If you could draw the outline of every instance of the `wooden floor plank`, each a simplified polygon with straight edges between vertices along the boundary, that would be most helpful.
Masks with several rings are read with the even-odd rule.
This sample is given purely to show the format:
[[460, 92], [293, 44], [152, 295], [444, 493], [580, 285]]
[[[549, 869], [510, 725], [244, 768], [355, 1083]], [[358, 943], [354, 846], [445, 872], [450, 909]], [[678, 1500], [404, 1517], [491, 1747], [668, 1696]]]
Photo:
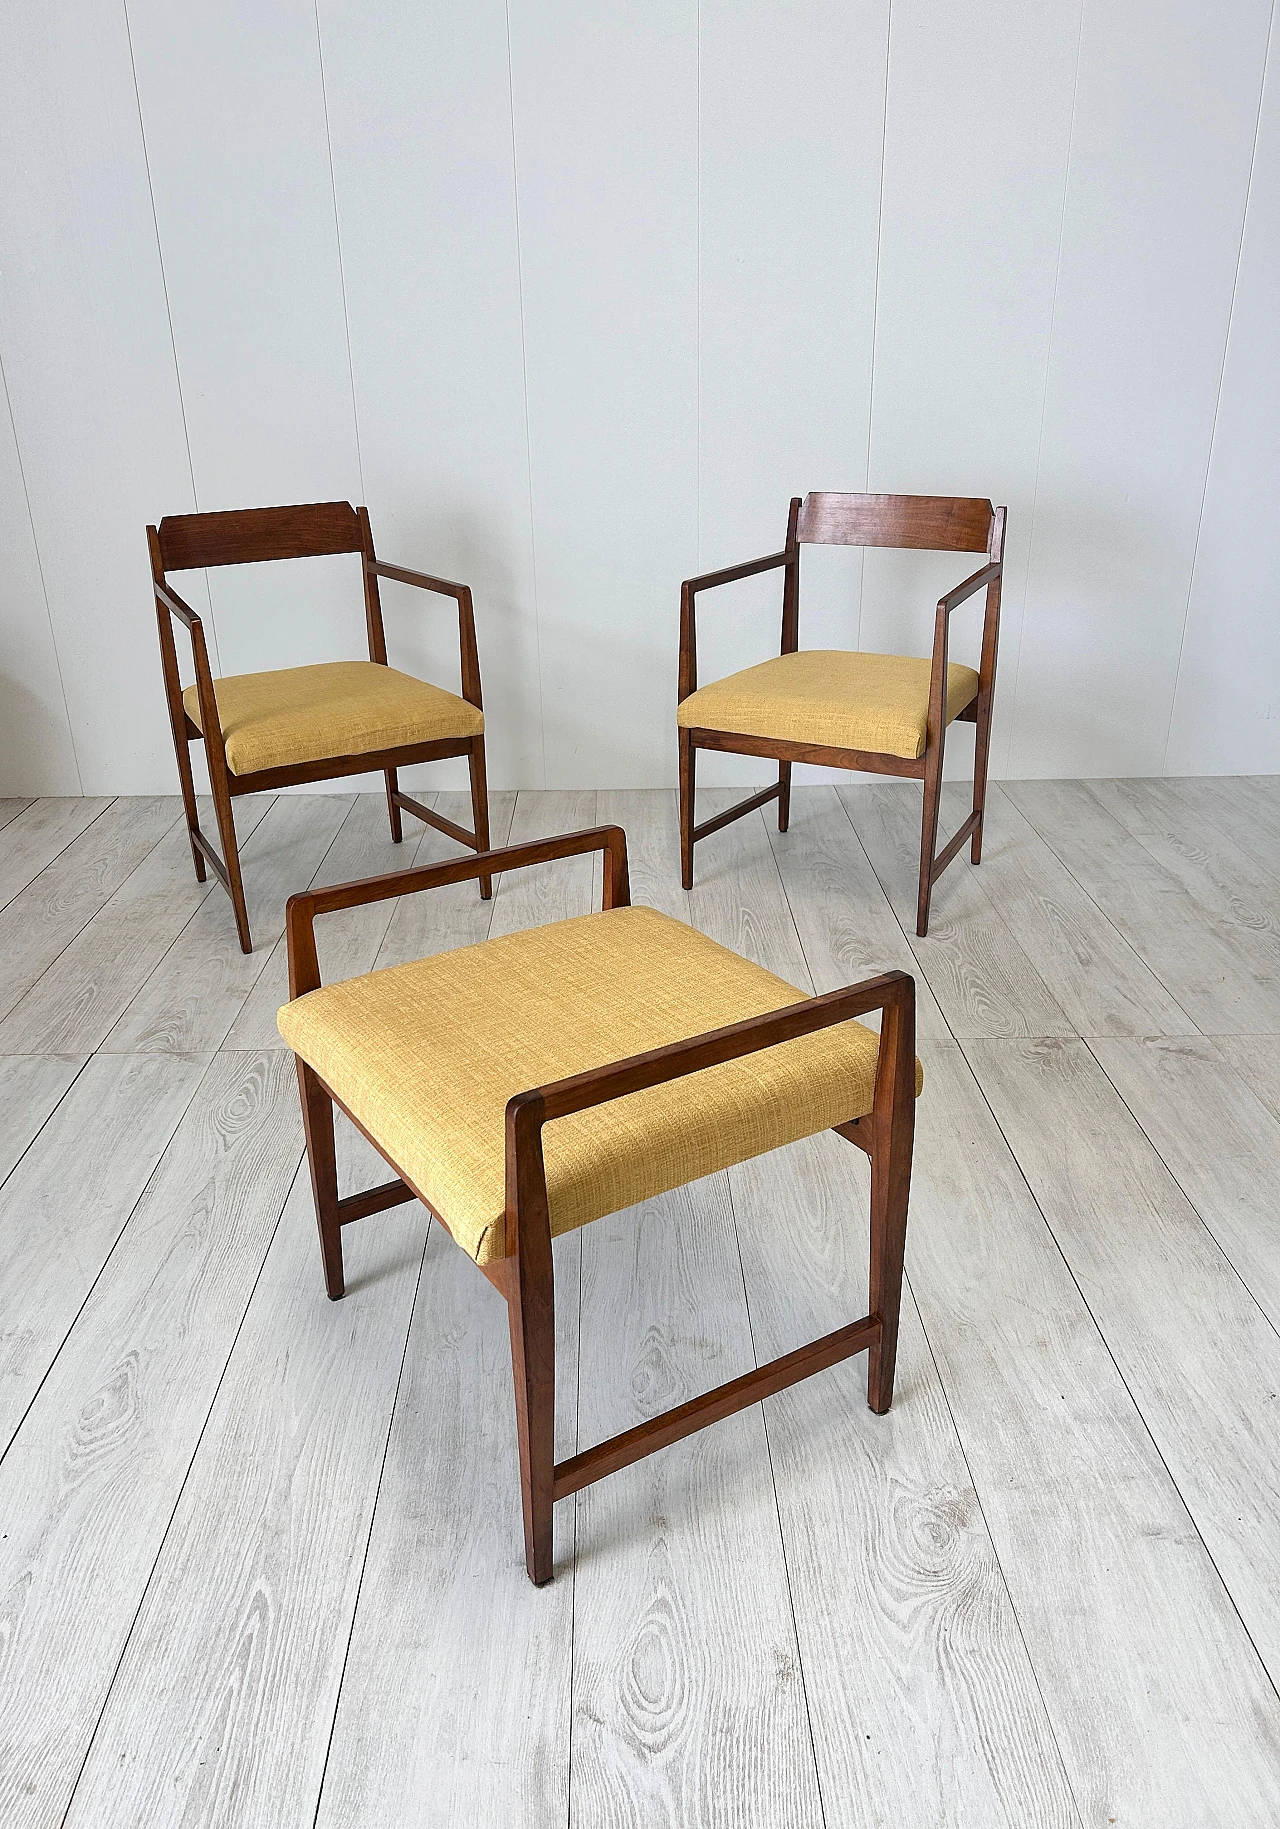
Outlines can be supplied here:
[[[485, 939], [489, 930], [495, 903], [480, 898], [477, 880], [470, 880], [399, 898], [375, 961], [379, 969]], [[490, 795], [491, 848], [499, 848], [506, 843], [517, 801], [515, 793]], [[458, 845], [445, 835], [429, 827], [423, 831], [414, 862], [424, 865], [458, 857]], [[444, 816], [460, 824], [470, 818], [470, 796], [461, 792], [438, 794], [435, 805]]]
[[1168, 778], [1161, 783], [1162, 789], [1212, 824], [1259, 865], [1274, 871], [1280, 840], [1280, 777], [1218, 777], [1200, 778]]
[[677, 799], [671, 790], [597, 790], [595, 816], [598, 823], [621, 825], [627, 834], [630, 889], [634, 904], [653, 907], [675, 918], [687, 921], [691, 919], [690, 897], [681, 885]]
[[1246, 1080], [1254, 1095], [1274, 1117], [1280, 1120], [1280, 1036], [1217, 1037], [1219, 1045]]
[[1189, 1829], [1270, 1820], [1280, 1768], [1280, 1703], [1203, 1544], [967, 1066], [955, 1045], [926, 1042], [908, 1242], [907, 1270], [1083, 1822]]
[[[878, 1418], [865, 1405], [865, 1358], [845, 1363], [768, 1400], [765, 1411], [799, 1635], [801, 1658], [828, 1824], [890, 1823], [912, 1829], [948, 1822], [1024, 1829], [1079, 1822], [1030, 1662], [909, 1291], [905, 1297], [893, 1410]], [[763, 1362], [866, 1313], [869, 1189], [866, 1158], [830, 1134], [742, 1165], [729, 1172], [756, 1353]]]
[[[796, 926], [764, 825], [764, 813], [754, 812], [700, 841], [695, 852], [695, 887], [690, 893], [690, 908], [694, 924], [719, 942], [808, 992], [813, 986]], [[699, 811], [709, 819], [741, 797], [739, 790], [711, 790], [699, 796]]]
[[951, 1033], [865, 854], [834, 787], [793, 789], [788, 833], [778, 834], [774, 821], [764, 820], [815, 990], [825, 992], [890, 969], [909, 970], [917, 980], [917, 1024], [919, 1033], [944, 1038]]
[[111, 804], [111, 797], [37, 799], [4, 825], [0, 839], [0, 909], [29, 883]]
[[[180, 814], [180, 803], [170, 797], [116, 799], [0, 912], [0, 1016], [15, 1005], [159, 843]], [[44, 1045], [35, 1050], [15, 1038], [11, 1043], [0, 1040], [0, 1052], [57, 1051]]]
[[1131, 834], [1095, 794], [1092, 782], [1004, 782], [1003, 789], [1203, 1033], [1280, 1033], [1280, 985], [1268, 970], [1259, 970], [1251, 950], [1229, 926], [1220, 926], [1168, 868]]
[[[822, 1817], [762, 1413], [758, 1406], [607, 1478], [579, 1494], [574, 1625], [573, 1819], [584, 1822], [819, 1825]], [[579, 1445], [603, 1440], [754, 1366], [726, 1178], [716, 1177], [600, 1221], [583, 1231]]]
[[222, 1056], [213, 1063], [0, 1468], [0, 1792], [0, 1817], [9, 1829], [60, 1824], [301, 1154], [296, 1081], [282, 1055]]
[[211, 895], [202, 902], [101, 1045], [108, 1052], [200, 1052], [220, 1047], [283, 931], [286, 897], [309, 882], [350, 808], [352, 796], [278, 795], [242, 851], [242, 870], [256, 950], [247, 956], [240, 950], [228, 898]]
[[0, 828], [2, 828], [33, 803], [31, 798], [14, 797], [0, 798]]
[[4, 1453], [131, 1214], [207, 1068], [209, 1057], [95, 1056], [84, 1069], [0, 1192], [0, 1456]]
[[[929, 936], [922, 939], [915, 934], [920, 835], [920, 794], [913, 783], [877, 783], [839, 789], [840, 797], [951, 1031], [959, 1037], [1028, 1034], [1072, 1035], [1072, 1025], [993, 901], [984, 893], [983, 866], [975, 870], [964, 851], [934, 887]], [[968, 784], [956, 783], [943, 788], [942, 829], [948, 833], [965, 818], [970, 794]]]
[[4, 1182], [85, 1064], [86, 1056], [0, 1057], [0, 1185]]
[[[398, 846], [391, 841], [384, 794], [365, 793], [354, 796], [347, 814], [308, 885], [319, 887], [381, 875], [412, 867], [424, 827], [416, 820], [406, 819], [405, 837]], [[317, 948], [323, 984], [349, 978], [371, 970], [393, 915], [395, 901], [386, 901], [324, 915], [316, 923]], [[284, 1047], [276, 1022], [278, 1009], [288, 998], [287, 942], [282, 933], [222, 1044], [225, 1048]], [[424, 804], [433, 805], [437, 796], [428, 794]]]
[[[554, 1580], [540, 1591], [528, 1581], [524, 1565], [511, 1365], [505, 1304], [442, 1228], [431, 1227], [320, 1803], [316, 1829], [451, 1829], [470, 1823], [537, 1829], [567, 1820], [573, 1580], [573, 1502], [556, 1507]], [[556, 1241], [558, 1403], [557, 1454], [573, 1453], [579, 1236]]]
[[[427, 1229], [423, 1209], [401, 1207], [346, 1230], [347, 1296], [339, 1305], [327, 1301], [321, 1276], [309, 1180], [304, 1172], [295, 1180], [66, 1819], [69, 1829], [99, 1829], [106, 1823], [221, 1829], [223, 1825], [310, 1824], [315, 1810]], [[371, 1152], [347, 1146], [340, 1164], [344, 1187], [370, 1185]]]
[[981, 884], [1077, 1033], [1087, 1036], [1194, 1035], [1197, 1027], [1008, 797], [993, 785], [986, 807]]
[[1276, 1328], [1280, 1330], [1280, 1254], [1276, 1250], [1277, 1166], [1280, 1162], [1280, 1116], [1255, 1094], [1241, 1040], [1198, 1038], [1093, 1041], [1091, 1046], [1102, 1067], [1238, 1275]]
[[[203, 885], [195, 880], [185, 823], [178, 820], [34, 981], [0, 1024], [0, 1044], [31, 1051], [90, 1050], [99, 1046], [195, 912], [210, 895], [223, 896], [222, 888], [209, 876]], [[271, 804], [273, 796], [250, 796], [237, 803], [236, 818], [242, 838], [248, 838]], [[54, 867], [58, 868], [106, 821], [108, 814], [71, 846]], [[0, 927], [23, 902], [29, 890], [0, 915]], [[43, 966], [52, 949], [46, 943], [34, 964]], [[212, 820], [210, 802], [201, 816]]]
[[974, 1043], [965, 1050], [981, 1086], [1261, 1658], [1280, 1687], [1280, 1473], [1277, 1468], [1280, 1338], [1158, 1157], [1084, 1043]]

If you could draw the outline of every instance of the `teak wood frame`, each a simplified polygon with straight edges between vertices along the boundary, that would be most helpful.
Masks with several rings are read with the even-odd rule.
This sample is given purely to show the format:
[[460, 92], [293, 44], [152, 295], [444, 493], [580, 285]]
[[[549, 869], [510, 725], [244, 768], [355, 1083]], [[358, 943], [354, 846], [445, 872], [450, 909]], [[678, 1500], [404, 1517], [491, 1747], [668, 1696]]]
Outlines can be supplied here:
[[[541, 1586], [552, 1576], [552, 1514], [554, 1502], [624, 1466], [865, 1349], [868, 1353], [867, 1394], [871, 1410], [883, 1414], [892, 1402], [914, 1129], [915, 1085], [915, 985], [911, 975], [896, 970], [756, 1017], [520, 1093], [505, 1108], [505, 1258], [479, 1268], [507, 1300], [518, 1433], [526, 1565], [531, 1581]], [[548, 1122], [873, 1011], [883, 1012], [871, 1111], [835, 1128], [869, 1156], [871, 1164], [869, 1314], [854, 1322], [559, 1463], [554, 1460], [555, 1362], [554, 1268], [542, 1139]], [[342, 1226], [415, 1197], [447, 1226], [430, 1201], [309, 1065], [297, 1058], [306, 1141], [327, 1292], [334, 1301], [344, 1294]], [[318, 915], [467, 879], [600, 850], [604, 853], [603, 908], [629, 905], [626, 837], [620, 827], [601, 827], [382, 877], [291, 896], [286, 911], [290, 998], [301, 996], [321, 985], [313, 923]], [[397, 1178], [365, 1192], [340, 1198], [337, 1181], [333, 1113], [336, 1104], [388, 1162]]]
[[[933, 884], [969, 839], [973, 864], [980, 863], [998, 639], [1006, 510], [981, 499], [814, 493], [791, 501], [784, 550], [688, 580], [682, 584], [678, 699], [681, 703], [697, 689], [695, 600], [698, 593], [774, 569], [784, 570], [780, 653], [794, 653], [798, 648], [799, 548], [808, 543], [987, 553], [988, 563], [937, 602], [925, 747], [922, 757], [912, 758], [698, 728], [679, 729], [679, 775], [682, 878], [685, 889], [692, 889], [694, 843], [776, 798], [780, 832], [788, 829], [792, 763], [796, 761], [918, 779], [924, 784], [916, 933], [927, 934]], [[945, 716], [950, 616], [959, 605], [983, 587], [986, 594], [977, 696], [957, 717], [976, 725], [972, 812], [939, 853], [937, 835], [947, 720]], [[696, 826], [694, 817], [695, 759], [698, 748], [778, 759], [778, 782]]]
[[[196, 877], [204, 882], [208, 865], [231, 897], [241, 950], [253, 951], [231, 801], [241, 795], [376, 770], [383, 771], [392, 840], [402, 842], [402, 813], [406, 811], [480, 853], [489, 849], [489, 830], [484, 735], [445, 739], [335, 757], [237, 775], [228, 766], [201, 618], [168, 584], [167, 571], [355, 552], [361, 554], [369, 660], [388, 665], [378, 579], [385, 578], [454, 598], [458, 605], [462, 698], [482, 710], [481, 684], [470, 587], [377, 561], [366, 507], [333, 502], [169, 517], [147, 529], [166, 696]], [[470, 833], [400, 790], [397, 771], [403, 765], [461, 755], [468, 756], [474, 825]], [[197, 739], [205, 742], [211, 793], [223, 849], [221, 857], [199, 826], [189, 747]], [[189, 629], [202, 729], [188, 716], [183, 701], [172, 622], [175, 617]], [[485, 899], [491, 894], [491, 877], [482, 873], [479, 886]]]

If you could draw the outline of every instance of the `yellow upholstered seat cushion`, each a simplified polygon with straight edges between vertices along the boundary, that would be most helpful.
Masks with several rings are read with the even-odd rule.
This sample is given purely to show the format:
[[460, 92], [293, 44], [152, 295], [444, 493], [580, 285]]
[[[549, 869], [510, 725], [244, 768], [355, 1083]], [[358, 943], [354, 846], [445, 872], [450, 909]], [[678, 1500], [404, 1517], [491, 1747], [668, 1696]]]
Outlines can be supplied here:
[[[505, 1106], [519, 1092], [801, 1000], [803, 993], [685, 925], [644, 906], [573, 918], [320, 988], [282, 1007], [277, 1018], [284, 1041], [308, 1062], [446, 1222], [457, 1242], [482, 1264], [505, 1255]], [[552, 1231], [557, 1234], [747, 1158], [869, 1112], [879, 1038], [861, 1023], [851, 1021], [546, 1124], [543, 1135]]]
[[[913, 759], [925, 754], [931, 662], [927, 659], [856, 652], [815, 650], [786, 654], [704, 686], [678, 705], [679, 726], [871, 752]], [[970, 667], [952, 663], [948, 668], [947, 723], [977, 696], [980, 676]]]
[[[342, 661], [224, 678], [213, 681], [229, 770], [238, 775], [451, 738], [465, 738], [484, 731], [483, 712], [455, 694], [384, 665], [366, 661]], [[202, 724], [195, 686], [183, 691], [183, 704], [193, 723]]]

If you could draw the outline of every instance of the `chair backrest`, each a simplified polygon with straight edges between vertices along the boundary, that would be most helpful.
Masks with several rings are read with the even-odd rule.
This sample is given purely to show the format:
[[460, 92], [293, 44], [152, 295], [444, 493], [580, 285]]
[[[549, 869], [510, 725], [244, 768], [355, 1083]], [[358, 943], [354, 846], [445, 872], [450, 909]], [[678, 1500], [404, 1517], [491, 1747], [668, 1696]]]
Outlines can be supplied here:
[[166, 571], [355, 552], [364, 548], [360, 517], [348, 502], [324, 503], [170, 516], [162, 520], [157, 531], [161, 560]]
[[995, 512], [990, 501], [982, 499], [823, 492], [806, 494], [801, 503], [796, 532], [798, 542], [965, 552], [990, 552], [995, 534]]

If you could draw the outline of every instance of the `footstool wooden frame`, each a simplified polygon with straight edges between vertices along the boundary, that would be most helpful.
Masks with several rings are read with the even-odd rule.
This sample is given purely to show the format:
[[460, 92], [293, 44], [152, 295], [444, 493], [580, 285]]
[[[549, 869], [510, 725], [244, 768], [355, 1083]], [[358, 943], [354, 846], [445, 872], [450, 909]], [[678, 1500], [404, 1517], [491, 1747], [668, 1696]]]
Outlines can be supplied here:
[[[527, 1571], [536, 1586], [552, 1576], [553, 1502], [659, 1449], [861, 1351], [868, 1351], [867, 1400], [874, 1413], [888, 1412], [893, 1393], [915, 1110], [915, 986], [911, 975], [895, 971], [521, 1093], [506, 1103], [506, 1256], [478, 1266], [507, 1301], [516, 1404]], [[559, 1463], [554, 1460], [555, 1340], [553, 1255], [542, 1133], [546, 1123], [877, 1010], [882, 1014], [871, 1112], [834, 1128], [868, 1155], [871, 1163], [869, 1313], [854, 1322]], [[307, 1148], [327, 1290], [332, 1300], [344, 1294], [341, 1227], [416, 1197], [434, 1213], [430, 1202], [310, 1065], [296, 1058]], [[602, 851], [604, 910], [630, 905], [625, 832], [615, 825], [528, 843], [446, 863], [294, 895], [286, 905], [290, 999], [321, 988], [313, 923], [318, 915], [556, 859]], [[336, 1103], [395, 1171], [395, 1179], [370, 1190], [341, 1198], [337, 1182], [333, 1113]]]

